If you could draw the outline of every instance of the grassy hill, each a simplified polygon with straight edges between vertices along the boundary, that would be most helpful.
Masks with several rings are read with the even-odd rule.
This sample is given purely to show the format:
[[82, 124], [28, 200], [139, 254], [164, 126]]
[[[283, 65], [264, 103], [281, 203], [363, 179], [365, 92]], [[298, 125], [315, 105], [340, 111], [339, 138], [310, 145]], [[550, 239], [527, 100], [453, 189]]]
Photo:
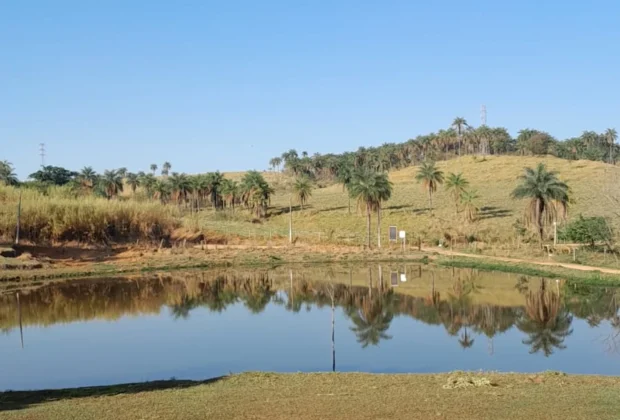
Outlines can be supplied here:
[[[456, 215], [453, 200], [442, 185], [433, 198], [435, 213], [431, 218], [428, 208], [428, 195], [414, 179], [419, 167], [411, 167], [390, 173], [390, 178], [394, 184], [392, 199], [384, 206], [382, 229], [386, 238], [388, 226], [393, 225], [408, 232], [410, 240], [419, 237], [430, 242], [443, 238], [446, 233], [454, 237], [474, 235], [480, 242], [514, 244], [515, 236], [514, 222], [523, 214], [525, 202], [511, 199], [510, 194], [517, 184], [517, 179], [525, 167], [533, 167], [540, 162], [546, 163], [549, 168], [558, 172], [560, 178], [570, 186], [574, 202], [569, 211], [569, 217], [575, 217], [581, 213], [587, 216], [599, 215], [611, 218], [613, 225], [618, 228], [617, 211], [609, 197], [620, 197], [620, 168], [599, 162], [589, 161], [572, 161], [550, 157], [489, 156], [485, 158], [468, 156], [452, 160], [437, 162], [438, 167], [446, 174], [450, 172], [461, 172], [479, 194], [481, 211], [477, 222], [468, 223], [461, 214]], [[294, 201], [293, 220], [295, 235], [305, 241], [331, 240], [356, 244], [363, 244], [367, 221], [352, 202], [352, 214], [348, 215], [348, 196], [340, 184], [315, 189], [308, 205], [302, 212]], [[290, 194], [280, 186], [286, 184], [285, 175], [268, 172], [270, 182], [276, 184], [276, 193], [272, 200], [272, 206], [267, 219], [260, 224], [248, 222], [249, 218], [241, 215], [227, 216], [204, 213], [192, 221], [201, 227], [225, 233], [261, 238], [267, 238], [276, 234], [287, 236], [289, 219], [288, 208]], [[373, 217], [373, 230], [376, 222]]]

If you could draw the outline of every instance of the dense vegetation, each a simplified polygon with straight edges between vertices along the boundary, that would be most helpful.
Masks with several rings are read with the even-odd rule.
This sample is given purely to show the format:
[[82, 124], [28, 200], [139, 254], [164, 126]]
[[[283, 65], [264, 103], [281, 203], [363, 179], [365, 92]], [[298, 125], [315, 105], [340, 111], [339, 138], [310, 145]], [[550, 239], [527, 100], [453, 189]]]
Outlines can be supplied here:
[[466, 155], [536, 155], [540, 156], [551, 155], [564, 159], [575, 160], [582, 159], [615, 163], [620, 155], [620, 149], [616, 143], [618, 136], [616, 129], [607, 129], [603, 134], [585, 130], [580, 136], [559, 141], [546, 132], [529, 128], [520, 130], [516, 138], [512, 138], [505, 128], [482, 126], [475, 128], [468, 124], [464, 118], [456, 117], [450, 127], [400, 143], [387, 143], [377, 147], [360, 147], [357, 151], [338, 154], [315, 154], [311, 156], [305, 151], [300, 154], [292, 149], [270, 160], [269, 165], [274, 170], [286, 169], [294, 174], [303, 174], [319, 179], [346, 179], [346, 172], [354, 168], [364, 167], [378, 171], [387, 171], [421, 164], [427, 161], [438, 161]]

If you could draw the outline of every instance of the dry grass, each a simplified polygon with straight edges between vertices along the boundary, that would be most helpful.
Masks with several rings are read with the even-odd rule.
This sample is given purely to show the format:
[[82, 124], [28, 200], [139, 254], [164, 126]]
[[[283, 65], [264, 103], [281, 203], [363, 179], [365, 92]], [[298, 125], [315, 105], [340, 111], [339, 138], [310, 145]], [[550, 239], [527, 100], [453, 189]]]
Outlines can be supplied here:
[[[461, 171], [470, 182], [472, 188], [479, 192], [481, 212], [479, 219], [473, 223], [466, 222], [462, 214], [455, 215], [454, 202], [442, 186], [433, 198], [436, 217], [429, 217], [427, 195], [414, 180], [418, 167], [411, 167], [389, 174], [394, 186], [392, 198], [384, 207], [382, 230], [386, 236], [388, 226], [393, 225], [408, 232], [410, 242], [419, 237], [428, 242], [445, 239], [446, 234], [462, 239], [466, 236], [473, 235], [479, 240], [478, 249], [504, 248], [516, 255], [514, 222], [522, 215], [526, 203], [510, 199], [510, 193], [515, 187], [524, 167], [532, 167], [541, 162], [546, 163], [550, 169], [558, 171], [560, 178], [568, 183], [572, 190], [574, 202], [570, 210], [570, 215], [575, 216], [581, 213], [587, 216], [599, 215], [611, 218], [616, 228], [620, 227], [615, 207], [608, 196], [620, 197], [620, 168], [599, 162], [587, 161], [571, 161], [549, 157], [488, 156], [484, 159], [469, 156], [457, 159], [438, 162], [438, 166], [444, 173]], [[333, 185], [326, 188], [315, 189], [308, 208], [302, 211], [295, 207], [293, 220], [296, 236], [307, 242], [327, 241], [356, 244], [363, 244], [366, 223], [361, 214], [357, 215], [354, 202], [352, 215], [348, 215], [348, 198], [341, 185]], [[289, 194], [279, 188], [272, 201], [273, 208], [268, 219], [259, 225], [251, 224], [250, 219], [242, 214], [227, 217], [210, 213], [202, 214], [196, 223], [206, 229], [219, 231], [232, 235], [262, 239], [277, 235], [287, 237], [289, 218], [288, 210]], [[278, 174], [269, 174], [277, 180]]]
[[[534, 374], [467, 374], [387, 375], [326, 373], [301, 374], [246, 373], [207, 382], [173, 381], [53, 391], [16, 392], [0, 394], [0, 415], [3, 419], [62, 420], [115, 419], [267, 419], [271, 420], [288, 419], [468, 419], [589, 419], [617, 419], [620, 412], [620, 379], [615, 377], [573, 376], [552, 373]], [[457, 382], [480, 385], [446, 389], [445, 385]]]
[[[60, 188], [45, 195], [33, 190], [23, 190], [21, 213], [21, 239], [37, 243], [75, 241], [87, 243], [99, 243], [143, 239], [155, 240], [170, 233], [179, 223], [180, 215], [177, 208], [172, 206], [163, 206], [154, 202], [143, 202], [119, 200], [108, 200], [100, 198], [66, 196], [66, 192]], [[17, 206], [19, 194], [18, 190], [6, 187], [0, 187], [0, 237], [11, 240], [15, 234]]]

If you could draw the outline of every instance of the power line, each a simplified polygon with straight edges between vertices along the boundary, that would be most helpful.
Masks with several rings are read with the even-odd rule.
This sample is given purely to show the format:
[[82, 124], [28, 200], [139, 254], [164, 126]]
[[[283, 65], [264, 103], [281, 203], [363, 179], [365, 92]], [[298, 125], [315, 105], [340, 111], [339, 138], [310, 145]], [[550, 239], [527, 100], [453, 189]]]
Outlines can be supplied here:
[[45, 158], [46, 154], [45, 143], [40, 143], [39, 146], [39, 154], [41, 158], [41, 165], [44, 166], [45, 166]]

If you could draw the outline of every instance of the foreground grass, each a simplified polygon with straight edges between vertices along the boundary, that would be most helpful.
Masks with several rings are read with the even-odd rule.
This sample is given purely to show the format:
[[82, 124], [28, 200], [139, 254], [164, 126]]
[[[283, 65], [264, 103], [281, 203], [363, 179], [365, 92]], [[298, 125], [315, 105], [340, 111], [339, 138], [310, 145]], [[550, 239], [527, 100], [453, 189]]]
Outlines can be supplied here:
[[248, 373], [221, 378], [206, 382], [172, 381], [52, 391], [12, 392], [0, 394], [0, 417], [8, 419], [56, 420], [75, 419], [270, 419], [454, 419], [617, 419], [620, 412], [620, 377], [570, 376], [554, 373], [533, 374], [457, 373], [448, 374], [400, 375], [382, 375], [347, 373], [288, 374]]

